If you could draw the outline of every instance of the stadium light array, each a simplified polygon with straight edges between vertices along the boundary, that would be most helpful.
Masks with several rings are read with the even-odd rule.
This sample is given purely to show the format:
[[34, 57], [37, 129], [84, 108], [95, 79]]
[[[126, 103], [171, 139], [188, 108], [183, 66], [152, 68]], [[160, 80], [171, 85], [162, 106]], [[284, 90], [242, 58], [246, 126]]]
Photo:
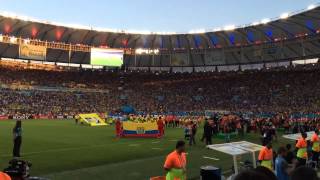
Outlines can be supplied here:
[[265, 18], [261, 20], [262, 25], [263, 24], [266, 24], [270, 22], [272, 20], [268, 18]]
[[228, 31], [230, 31], [235, 30], [236, 26], [234, 25], [229, 25], [225, 26], [223, 30]]
[[286, 19], [291, 15], [288, 13], [284, 13], [280, 15], [280, 19]]
[[250, 24], [253, 26], [256, 26], [260, 24], [261, 23], [257, 21]]
[[307, 10], [311, 10], [317, 7], [317, 5], [312, 4], [308, 6], [307, 9]]
[[159, 52], [159, 49], [146, 49], [138, 48], [140, 49], [136, 49], [135, 52], [137, 54], [159, 54], [160, 50]]
[[30, 39], [26, 39], [23, 41], [25, 44], [29, 44], [30, 43]]
[[14, 44], [15, 43], [17, 42], [17, 38], [12, 36], [11, 38], [10, 36], [10, 42]]
[[189, 31], [189, 34], [199, 34], [204, 33], [207, 31], [204, 29], [200, 29], [196, 30], [193, 30]]
[[213, 29], [214, 33], [216, 31], [222, 31], [222, 28], [218, 27]]
[[[0, 11], [0, 16], [2, 16], [14, 19], [19, 19], [25, 21], [30, 21], [34, 22], [47, 24], [49, 25], [58, 26], [76, 29], [91, 30], [102, 32], [120, 33], [133, 34], [137, 34], [148, 35], [152, 34], [167, 35], [181, 34], [185, 34], [186, 33], [168, 32], [154, 32], [143, 30], [144, 31], [130, 30], [123, 30], [104, 28], [98, 28], [94, 27], [75, 24], [68, 24], [56, 22], [40, 20], [30, 17], [18, 15], [14, 13], [3, 11], [1, 13]], [[279, 16], [281, 17], [269, 19], [271, 18], [266, 18], [262, 20], [259, 22], [254, 22], [250, 24], [249, 25], [249, 26], [253, 26], [262, 24], [266, 24], [272, 21], [272, 20], [285, 19], [293, 15], [306, 11], [314, 9], [320, 6], [320, 2], [316, 4], [312, 4], [310, 5], [305, 9], [301, 11], [298, 11], [294, 13], [284, 13]], [[248, 25], [237, 26], [233, 25], [229, 25], [222, 28], [214, 28], [213, 31], [209, 31], [204, 29], [196, 30], [189, 31], [190, 34], [202, 33], [211, 32], [215, 32], [224, 30], [227, 31], [234, 30], [237, 28], [244, 28], [248, 26]]]

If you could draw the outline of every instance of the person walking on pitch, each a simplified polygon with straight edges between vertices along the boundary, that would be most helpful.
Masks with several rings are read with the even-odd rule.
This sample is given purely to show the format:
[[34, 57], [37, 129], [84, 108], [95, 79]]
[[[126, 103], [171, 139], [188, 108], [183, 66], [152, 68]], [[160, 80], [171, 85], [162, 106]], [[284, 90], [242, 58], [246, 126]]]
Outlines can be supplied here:
[[13, 139], [14, 143], [13, 152], [13, 157], [17, 158], [20, 157], [20, 149], [22, 141], [22, 124], [20, 120], [19, 120], [15, 122], [17, 123], [16, 124], [14, 128], [13, 129]]

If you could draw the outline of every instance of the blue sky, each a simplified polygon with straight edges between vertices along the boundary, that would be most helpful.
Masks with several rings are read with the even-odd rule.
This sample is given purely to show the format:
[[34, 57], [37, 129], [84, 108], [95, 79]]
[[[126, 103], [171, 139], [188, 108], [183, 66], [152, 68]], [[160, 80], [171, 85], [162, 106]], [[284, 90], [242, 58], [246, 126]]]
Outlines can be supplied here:
[[0, 0], [1, 5], [0, 10], [45, 20], [70, 24], [78, 24], [95, 27], [130, 30], [168, 31], [185, 32], [196, 29], [210, 29], [232, 24], [239, 25], [259, 21], [264, 18], [269, 18], [276, 17], [285, 12], [290, 12], [303, 9], [309, 5], [319, 2], [319, 0]]

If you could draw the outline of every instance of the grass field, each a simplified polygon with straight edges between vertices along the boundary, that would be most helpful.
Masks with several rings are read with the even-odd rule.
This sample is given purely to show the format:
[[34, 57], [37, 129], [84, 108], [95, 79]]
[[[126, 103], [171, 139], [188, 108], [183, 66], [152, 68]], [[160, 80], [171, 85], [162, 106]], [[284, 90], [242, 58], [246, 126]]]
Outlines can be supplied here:
[[[98, 180], [102, 179], [115, 180], [122, 180], [126, 179], [135, 180], [146, 180], [153, 176], [163, 175], [164, 173], [162, 166], [166, 155], [171, 152], [174, 148], [176, 141], [183, 138], [183, 129], [167, 129], [165, 138], [159, 139], [115, 139], [114, 126], [104, 127], [88, 127], [75, 125], [74, 121], [60, 120], [29, 120], [23, 122], [23, 134], [22, 153], [23, 159], [32, 162], [33, 166], [31, 171], [33, 175], [49, 178], [53, 180]], [[187, 148], [188, 153], [188, 177], [191, 179], [199, 179], [200, 167], [204, 165], [211, 165], [222, 168], [222, 171], [227, 171], [231, 169], [232, 164], [232, 160], [230, 156], [210, 150], [206, 149], [203, 143], [198, 142], [197, 146]], [[6, 167], [8, 162], [11, 158], [12, 144], [12, 129], [14, 125], [14, 121], [0, 121], [0, 169]], [[254, 134], [249, 134], [244, 139], [253, 142], [259, 142], [259, 137]], [[289, 142], [281, 138], [274, 145], [276, 148], [279, 144], [284, 145]], [[199, 141], [203, 128], [199, 128], [197, 140]], [[222, 140], [214, 138], [213, 143], [222, 143]], [[221, 160], [204, 159], [203, 156], [216, 158]], [[235, 141], [241, 139], [232, 139]]]

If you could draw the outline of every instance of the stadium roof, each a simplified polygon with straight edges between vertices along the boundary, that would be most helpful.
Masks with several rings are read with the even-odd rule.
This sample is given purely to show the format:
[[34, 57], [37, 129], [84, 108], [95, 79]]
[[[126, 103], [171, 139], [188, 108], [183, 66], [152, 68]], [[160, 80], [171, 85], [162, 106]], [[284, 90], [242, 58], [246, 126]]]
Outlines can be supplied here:
[[44, 22], [25, 17], [21, 17], [8, 13], [4, 13], [0, 14], [0, 33], [11, 36], [49, 41], [61, 42], [73, 44], [82, 44], [96, 46], [106, 46], [114, 48], [130, 48], [135, 49], [139, 48], [154, 49], [202, 49], [220, 47], [244, 46], [259, 43], [291, 39], [305, 35], [310, 35], [318, 33], [320, 26], [320, 8], [318, 4], [310, 6], [306, 10], [292, 13], [284, 13], [279, 18], [271, 19], [264, 19], [260, 22], [256, 22], [248, 25], [240, 26], [230, 25], [225, 27], [212, 30], [198, 30], [180, 34], [172, 33], [133, 32], [127, 31], [114, 31], [110, 29], [102, 29], [76, 25], [65, 25], [57, 23]]

